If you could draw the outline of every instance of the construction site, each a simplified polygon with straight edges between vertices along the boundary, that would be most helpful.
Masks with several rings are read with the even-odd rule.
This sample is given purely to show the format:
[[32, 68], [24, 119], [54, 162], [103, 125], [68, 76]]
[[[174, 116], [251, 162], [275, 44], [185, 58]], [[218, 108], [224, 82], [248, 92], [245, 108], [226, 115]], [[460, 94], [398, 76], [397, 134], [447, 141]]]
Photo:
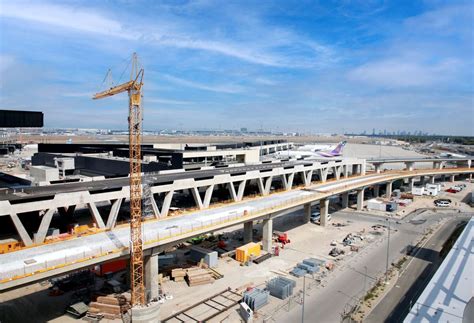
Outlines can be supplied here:
[[[409, 265], [425, 242], [446, 226], [458, 227], [466, 223], [473, 215], [472, 157], [467, 156], [443, 158], [408, 152], [400, 147], [383, 146], [388, 155], [382, 157], [381, 148], [348, 143], [347, 154], [342, 151], [346, 141], [307, 153], [296, 143], [280, 139], [221, 144], [212, 143], [144, 144], [142, 102], [146, 73], [133, 53], [129, 80], [93, 95], [94, 100], [105, 99], [121, 93], [128, 93], [128, 126], [128, 142], [114, 143], [87, 142], [75, 144], [39, 143], [31, 153], [21, 144], [5, 154], [8, 161], [0, 174], [0, 322], [200, 322], [342, 322], [371, 320], [372, 312]], [[17, 125], [2, 126], [22, 128], [21, 119]]]

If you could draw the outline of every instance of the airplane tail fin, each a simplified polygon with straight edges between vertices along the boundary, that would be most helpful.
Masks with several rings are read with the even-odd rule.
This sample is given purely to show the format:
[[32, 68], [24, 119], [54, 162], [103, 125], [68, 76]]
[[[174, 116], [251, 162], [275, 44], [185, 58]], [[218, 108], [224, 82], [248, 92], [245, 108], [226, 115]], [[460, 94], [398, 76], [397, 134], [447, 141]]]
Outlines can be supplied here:
[[343, 149], [347, 142], [345, 141], [343, 141], [339, 143], [334, 150], [331, 151], [332, 154], [341, 154]]

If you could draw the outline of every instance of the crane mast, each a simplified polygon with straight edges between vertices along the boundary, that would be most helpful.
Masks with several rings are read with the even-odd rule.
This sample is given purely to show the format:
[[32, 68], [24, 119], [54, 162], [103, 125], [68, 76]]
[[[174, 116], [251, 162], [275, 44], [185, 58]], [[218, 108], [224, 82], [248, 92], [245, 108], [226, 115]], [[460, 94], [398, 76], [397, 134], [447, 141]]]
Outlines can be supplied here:
[[129, 100], [129, 114], [128, 118], [129, 132], [130, 192], [130, 259], [131, 281], [131, 300], [132, 306], [143, 305], [146, 303], [145, 297], [144, 276], [143, 248], [142, 233], [142, 207], [141, 174], [141, 152], [142, 108], [141, 104], [144, 70], [138, 66], [138, 60], [135, 52], [132, 57], [132, 64], [130, 81], [126, 82], [94, 95], [92, 99], [99, 99], [118, 94], [124, 92], [128, 92]]

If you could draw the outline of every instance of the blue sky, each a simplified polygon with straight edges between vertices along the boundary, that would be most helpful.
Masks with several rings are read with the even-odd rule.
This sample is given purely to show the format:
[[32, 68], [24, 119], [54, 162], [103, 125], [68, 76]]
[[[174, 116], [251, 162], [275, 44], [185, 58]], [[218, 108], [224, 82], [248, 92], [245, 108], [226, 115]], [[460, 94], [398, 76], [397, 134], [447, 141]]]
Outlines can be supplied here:
[[112, 68], [115, 81], [119, 80], [132, 52], [136, 50], [145, 69], [144, 108], [146, 129], [234, 129], [241, 128], [320, 133], [380, 129], [419, 130], [447, 134], [474, 135], [474, 66], [473, 5], [470, 1], [223, 1], [8, 1], [0, 0], [0, 108], [40, 110], [45, 112], [46, 127], [126, 128], [127, 94], [92, 102], [91, 95], [100, 89], [107, 69]]

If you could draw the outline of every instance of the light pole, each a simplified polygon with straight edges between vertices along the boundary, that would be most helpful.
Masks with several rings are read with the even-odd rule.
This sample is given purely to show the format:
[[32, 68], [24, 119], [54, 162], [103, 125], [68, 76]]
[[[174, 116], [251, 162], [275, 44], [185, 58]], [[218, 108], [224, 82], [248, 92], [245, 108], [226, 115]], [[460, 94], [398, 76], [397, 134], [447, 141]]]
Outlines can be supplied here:
[[388, 275], [389, 261], [389, 257], [390, 239], [390, 219], [388, 218], [386, 218], [386, 220], [388, 224], [388, 231], [387, 248], [386, 266], [385, 280], [385, 284], [388, 284]]
[[365, 270], [364, 283], [364, 294], [366, 291], [367, 275], [368, 268], [366, 267], [368, 266], [364, 266]]
[[305, 287], [306, 273], [303, 277], [303, 290], [302, 307], [302, 311], [301, 322], [304, 323], [304, 312], [305, 296]]

